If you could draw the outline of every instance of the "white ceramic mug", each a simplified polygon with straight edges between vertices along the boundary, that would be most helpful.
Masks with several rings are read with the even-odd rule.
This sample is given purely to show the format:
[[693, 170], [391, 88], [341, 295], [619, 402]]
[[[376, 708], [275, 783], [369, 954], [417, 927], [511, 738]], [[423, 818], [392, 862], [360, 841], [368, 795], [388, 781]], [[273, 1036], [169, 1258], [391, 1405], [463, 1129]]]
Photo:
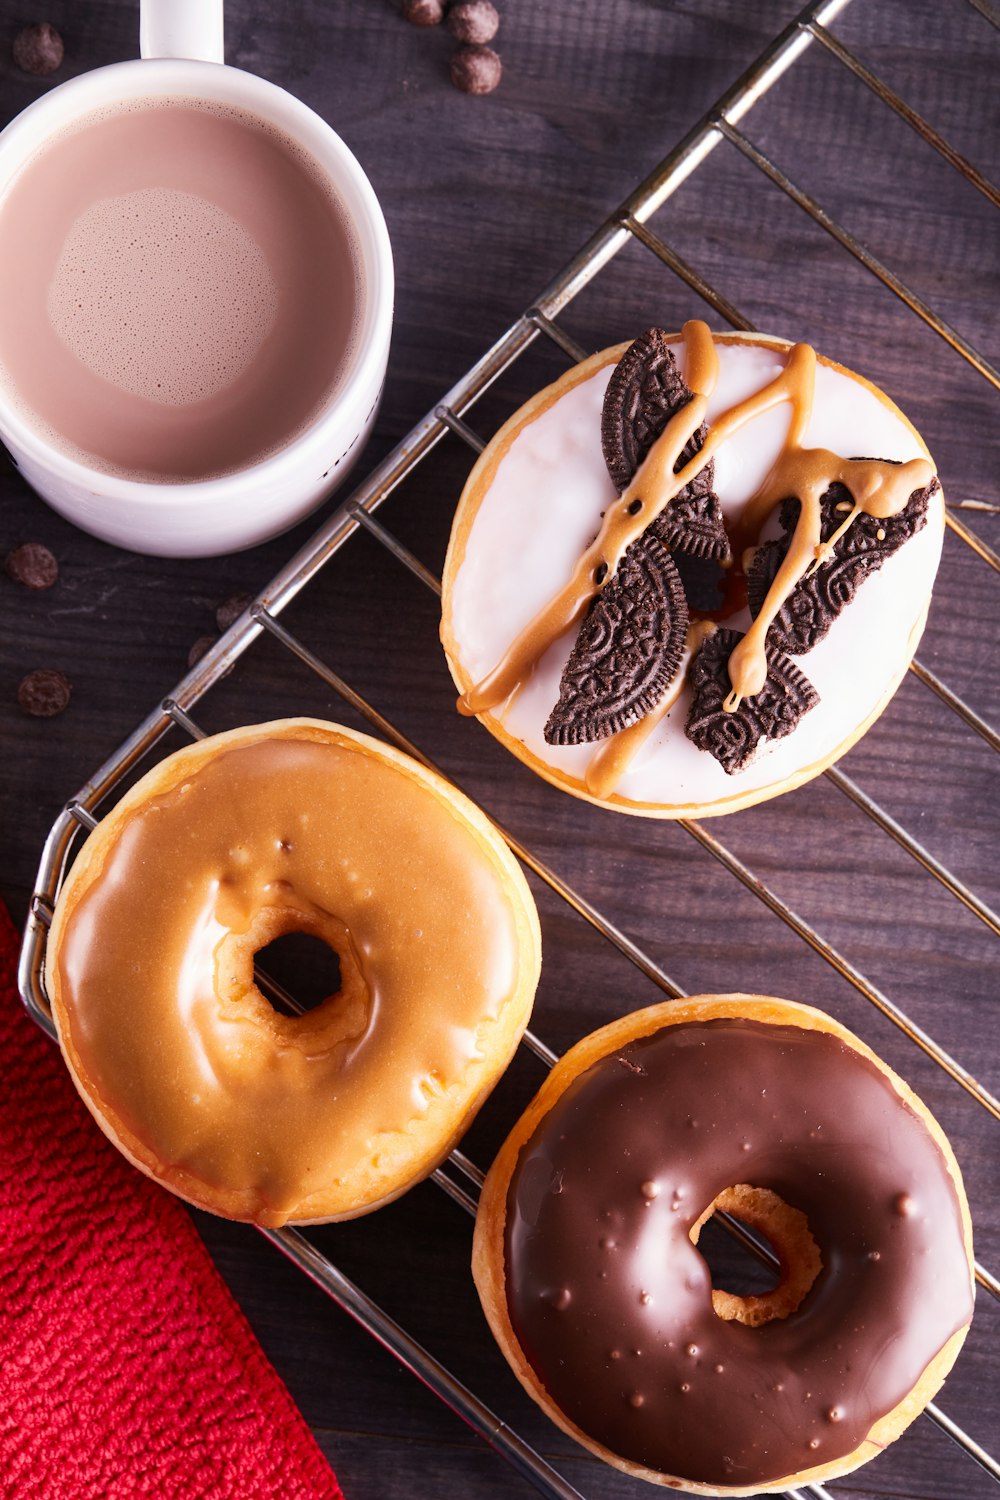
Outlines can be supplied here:
[[352, 226], [360, 260], [360, 306], [353, 355], [335, 394], [308, 427], [278, 452], [224, 477], [177, 483], [144, 482], [101, 472], [53, 447], [0, 392], [0, 437], [25, 478], [44, 499], [71, 521], [102, 539], [134, 550], [162, 556], [206, 556], [249, 547], [286, 529], [310, 512], [342, 481], [360, 452], [373, 423], [386, 371], [393, 306], [392, 254], [383, 215], [368, 179], [342, 140], [317, 114], [278, 86], [223, 63], [222, 0], [140, 0], [140, 60], [107, 66], [67, 81], [28, 107], [0, 134], [0, 203], [18, 171], [56, 134], [99, 109], [133, 99], [190, 98], [231, 105], [276, 126], [310, 153], [325, 173]]

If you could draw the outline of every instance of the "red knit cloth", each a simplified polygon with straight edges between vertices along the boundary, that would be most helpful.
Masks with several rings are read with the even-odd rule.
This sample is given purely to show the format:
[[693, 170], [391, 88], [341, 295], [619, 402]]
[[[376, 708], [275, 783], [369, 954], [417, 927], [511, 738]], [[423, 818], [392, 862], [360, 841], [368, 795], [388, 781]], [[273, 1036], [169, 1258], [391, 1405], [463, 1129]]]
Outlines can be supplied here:
[[103, 1137], [78, 1099], [56, 1048], [24, 1014], [14, 984], [19, 937], [0, 903], [0, 1496], [29, 1500], [113, 1500], [139, 1496], [183, 1500], [343, 1500], [340, 1488], [298, 1411], [213, 1266], [183, 1206], [132, 1168]]

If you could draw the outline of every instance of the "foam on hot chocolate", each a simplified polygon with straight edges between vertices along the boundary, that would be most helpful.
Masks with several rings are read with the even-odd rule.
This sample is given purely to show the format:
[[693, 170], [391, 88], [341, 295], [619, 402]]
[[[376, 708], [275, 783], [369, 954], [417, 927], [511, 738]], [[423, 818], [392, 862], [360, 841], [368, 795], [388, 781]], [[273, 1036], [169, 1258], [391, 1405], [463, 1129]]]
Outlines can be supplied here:
[[273, 327], [280, 295], [263, 249], [236, 216], [194, 193], [159, 187], [150, 187], [108, 196], [87, 207], [71, 225], [52, 277], [47, 300], [49, 317], [59, 337], [88, 369], [128, 394], [165, 405], [180, 406], [207, 399], [231, 385], [249, 365]]
[[179, 482], [217, 477], [260, 461], [301, 436], [342, 388], [352, 369], [364, 296], [358, 248], [349, 219], [320, 163], [284, 131], [236, 107], [169, 98], [136, 100], [96, 111], [45, 142], [4, 190], [0, 207], [0, 390], [44, 441], [90, 467], [128, 479]]

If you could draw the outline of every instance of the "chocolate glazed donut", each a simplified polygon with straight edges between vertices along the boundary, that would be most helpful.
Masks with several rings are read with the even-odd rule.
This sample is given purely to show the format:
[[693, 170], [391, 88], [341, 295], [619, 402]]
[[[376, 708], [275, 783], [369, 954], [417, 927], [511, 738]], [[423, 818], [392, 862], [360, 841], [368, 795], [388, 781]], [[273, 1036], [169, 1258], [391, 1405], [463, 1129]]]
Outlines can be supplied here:
[[[639, 1012], [586, 1038], [561, 1061], [504, 1146], [486, 1183], [477, 1226], [473, 1270], [490, 1323], [522, 1383], [559, 1424], [607, 1461], [648, 1480], [707, 1494], [745, 1495], [836, 1476], [859, 1465], [897, 1436], [940, 1386], [965, 1336], [973, 1305], [971, 1229], [957, 1164], [939, 1127], [904, 1083], [838, 1024], [808, 1007], [733, 995], [670, 1003]], [[712, 1208], [723, 1206], [767, 1231], [782, 1263], [779, 1287], [762, 1297], [742, 1298], [716, 1291], [695, 1241]]]

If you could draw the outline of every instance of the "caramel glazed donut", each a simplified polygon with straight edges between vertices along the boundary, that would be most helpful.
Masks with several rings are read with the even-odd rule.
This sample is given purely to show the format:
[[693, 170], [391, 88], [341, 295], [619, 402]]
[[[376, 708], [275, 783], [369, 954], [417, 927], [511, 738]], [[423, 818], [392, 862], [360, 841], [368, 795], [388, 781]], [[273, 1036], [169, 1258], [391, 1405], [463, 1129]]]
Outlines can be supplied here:
[[908, 668], [923, 629], [942, 542], [945, 506], [927, 449], [904, 415], [868, 381], [798, 345], [757, 335], [713, 335], [702, 322], [690, 322], [679, 337], [652, 328], [634, 342], [594, 354], [528, 402], [493, 438], [472, 470], [457, 510], [443, 576], [441, 637], [464, 714], [475, 714], [525, 764], [565, 791], [615, 811], [661, 817], [724, 814], [798, 786], [840, 757], [881, 713]]
[[[845, 1028], [812, 1008], [773, 999], [736, 995], [669, 1002], [629, 1015], [584, 1039], [560, 1061], [506, 1142], [486, 1180], [474, 1235], [473, 1273], [490, 1325], [520, 1382], [556, 1423], [599, 1457], [637, 1478], [699, 1494], [741, 1497], [834, 1478], [864, 1463], [897, 1437], [939, 1388], [963, 1343], [974, 1305], [971, 1224], [957, 1164], [943, 1132], [906, 1084]], [[722, 1207], [769, 1239], [781, 1263], [775, 1290], [746, 1298], [714, 1289], [696, 1240], [707, 1217]]]
[[[528, 1019], [540, 968], [540, 937], [535, 906], [520, 869], [492, 825], [463, 795], [408, 757], [364, 735], [308, 718], [234, 730], [183, 749], [145, 775], [88, 838], [60, 893], [47, 949], [46, 978], [62, 1051], [77, 1086], [101, 1128], [139, 1168], [202, 1209], [268, 1226], [349, 1218], [388, 1202], [429, 1173], [449, 1151], [506, 1065]], [[254, 982], [253, 954], [274, 939], [294, 930], [321, 938], [340, 956], [341, 990], [303, 1015], [276, 1012]]]

